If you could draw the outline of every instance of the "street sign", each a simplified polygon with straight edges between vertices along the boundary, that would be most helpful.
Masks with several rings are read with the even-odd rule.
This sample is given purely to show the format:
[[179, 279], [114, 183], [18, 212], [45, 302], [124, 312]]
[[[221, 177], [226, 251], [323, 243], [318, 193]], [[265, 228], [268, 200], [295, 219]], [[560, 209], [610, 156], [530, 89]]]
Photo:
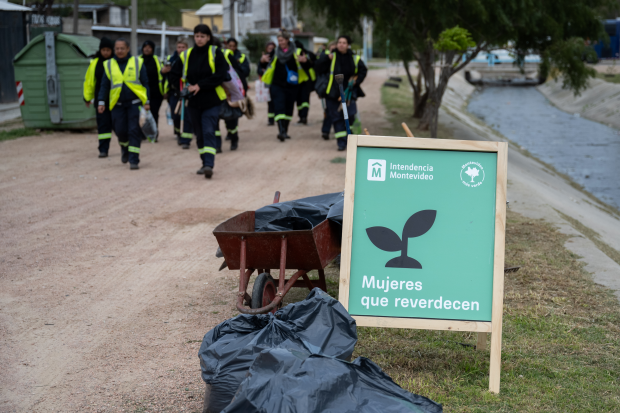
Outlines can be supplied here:
[[501, 336], [503, 297], [505, 212], [507, 172], [507, 143], [350, 135], [348, 144], [340, 284], [340, 300], [360, 326], [468, 331], [479, 332], [479, 347], [486, 347], [486, 333], [492, 332], [491, 348], [490, 390], [498, 394], [501, 354]]

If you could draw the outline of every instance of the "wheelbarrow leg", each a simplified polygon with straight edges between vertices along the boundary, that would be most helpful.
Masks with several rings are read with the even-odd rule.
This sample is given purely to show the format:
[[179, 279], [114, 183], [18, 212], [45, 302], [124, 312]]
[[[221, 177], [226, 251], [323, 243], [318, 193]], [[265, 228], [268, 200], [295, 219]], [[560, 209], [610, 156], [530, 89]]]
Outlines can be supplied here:
[[325, 274], [323, 269], [319, 269], [318, 271], [319, 277], [319, 289], [320, 287], [323, 291], [327, 292], [326, 281]]
[[241, 240], [240, 263], [240, 275], [239, 288], [237, 300], [237, 307], [243, 307], [244, 298], [247, 302], [251, 302], [251, 298], [247, 292], [247, 286], [248, 286], [250, 277], [254, 270], [250, 268], [246, 270], [246, 240], [243, 236]]
[[285, 282], [286, 258], [287, 252], [287, 240], [285, 236], [283, 236], [281, 242], [281, 251], [280, 264], [279, 283], [277, 296], [283, 297], [283, 294]]

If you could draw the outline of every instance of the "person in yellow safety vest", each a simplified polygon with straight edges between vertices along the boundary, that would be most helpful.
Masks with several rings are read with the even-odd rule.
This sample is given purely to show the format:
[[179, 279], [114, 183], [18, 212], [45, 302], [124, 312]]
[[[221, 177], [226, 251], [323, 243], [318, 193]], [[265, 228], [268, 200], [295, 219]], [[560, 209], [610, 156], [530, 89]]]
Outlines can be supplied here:
[[[275, 120], [274, 122], [275, 115], [273, 105], [273, 100], [270, 99], [268, 103], [268, 126], [275, 126]], [[267, 56], [266, 59], [269, 59], [272, 53], [276, 46], [273, 41], [268, 41], [265, 46], [264, 53], [263, 51], [263, 56]], [[267, 67], [264, 67], [259, 64], [257, 68], [257, 73], [261, 79]]]
[[355, 56], [349, 48], [351, 42], [349, 36], [340, 36], [337, 41], [336, 49], [332, 52], [328, 54], [324, 54], [319, 60], [316, 65], [317, 74], [329, 74], [329, 79], [325, 96], [327, 111], [333, 123], [339, 151], [346, 151], [348, 135], [345, 124], [344, 117], [341, 107], [339, 87], [333, 76], [340, 74], [344, 75], [343, 87], [345, 90], [345, 95], [351, 97], [347, 99], [347, 110], [350, 124], [353, 124], [357, 111], [356, 102], [357, 98], [365, 96], [360, 86], [367, 74], [367, 69], [364, 63], [359, 56]]
[[[150, 40], [146, 40], [142, 46], [142, 54], [143, 64], [146, 70], [149, 81], [150, 97], [150, 102], [151, 112], [156, 123], [158, 126], [159, 115], [159, 111], [163, 102], [164, 88], [162, 69], [161, 63], [157, 55], [154, 55], [155, 43]], [[154, 140], [157, 141], [157, 136]]]
[[310, 95], [313, 89], [316, 78], [314, 67], [316, 60], [316, 55], [313, 53], [305, 49], [303, 45], [300, 41], [296, 40], [295, 43], [298, 55], [304, 55], [307, 57], [307, 61], [301, 65], [304, 70], [308, 74], [308, 78], [305, 82], [300, 82], [296, 99], [296, 101], [298, 112], [299, 120], [297, 124], [307, 125], [307, 119], [310, 106]]
[[140, 109], [141, 105], [146, 110], [150, 110], [149, 99], [150, 94], [147, 74], [142, 59], [129, 53], [129, 42], [122, 38], [116, 40], [114, 50], [115, 56], [104, 63], [105, 76], [102, 80], [101, 88], [98, 97], [98, 113], [103, 114], [107, 106], [111, 112], [114, 131], [118, 137], [122, 150], [121, 161], [125, 163], [129, 162], [132, 170], [138, 170], [140, 147], [143, 135], [139, 123]]
[[[99, 49], [94, 59], [92, 59], [86, 73], [84, 83], [84, 92], [83, 96], [86, 105], [88, 108], [97, 97], [101, 87], [102, 78], [104, 77], [104, 62], [112, 57], [113, 53], [114, 43], [106, 37], [103, 37], [100, 42]], [[98, 136], [98, 140], [99, 158], [106, 158], [108, 155], [112, 132], [112, 125], [111, 114], [107, 106], [103, 113], [96, 113]]]
[[199, 24], [194, 29], [194, 38], [195, 46], [182, 53], [179, 60], [173, 65], [169, 74], [170, 82], [177, 85], [180, 79], [188, 85], [189, 99], [187, 110], [191, 118], [203, 167], [196, 172], [203, 175], [208, 179], [212, 178], [216, 149], [216, 138], [215, 133], [218, 127], [220, 106], [227, 96], [221, 84], [229, 78], [228, 71], [229, 67], [221, 50], [212, 44], [213, 35], [210, 28], [204, 24]]
[[183, 131], [181, 131], [181, 110], [175, 113], [180, 99], [180, 93], [184, 86], [180, 80], [176, 83], [171, 83], [168, 75], [172, 67], [180, 57], [183, 52], [188, 49], [188, 41], [186, 37], [178, 39], [176, 46], [176, 50], [174, 54], [167, 57], [164, 67], [161, 69], [164, 76], [164, 93], [167, 95], [169, 107], [173, 121], [174, 128], [174, 132], [177, 138], [178, 145], [185, 149], [189, 149], [191, 141], [193, 137], [193, 131], [189, 115], [184, 116], [183, 123]]
[[[224, 54], [230, 66], [232, 66], [242, 82], [244, 90], [247, 93], [248, 88], [247, 79], [250, 73], [250, 63], [248, 58], [238, 50], [238, 44], [236, 38], [229, 38], [226, 42], [226, 49], [224, 50]], [[227, 140], [231, 141], [230, 149], [235, 151], [238, 147], [239, 137], [238, 131], [239, 127], [239, 118], [235, 119], [225, 120], [225, 124], [227, 131], [226, 141]], [[221, 146], [217, 148], [221, 153]]]
[[[325, 141], [330, 139], [329, 135], [332, 127], [332, 121], [330, 116], [328, 116], [327, 109], [324, 97], [319, 96], [321, 100], [324, 116], [321, 130], [322, 134], [322, 137]], [[327, 53], [333, 53], [336, 48], [337, 41], [331, 41], [320, 53], [317, 61], [321, 59], [321, 57]]]
[[274, 104], [275, 120], [278, 124], [279, 131], [277, 138], [283, 142], [291, 137], [288, 134], [288, 127], [292, 117], [299, 84], [307, 80], [308, 76], [300, 65], [307, 62], [307, 56], [298, 56], [296, 49], [290, 39], [290, 33], [284, 29], [277, 34], [278, 46], [271, 56], [263, 55], [260, 62], [261, 66], [266, 67], [261, 80], [270, 87], [271, 98]]

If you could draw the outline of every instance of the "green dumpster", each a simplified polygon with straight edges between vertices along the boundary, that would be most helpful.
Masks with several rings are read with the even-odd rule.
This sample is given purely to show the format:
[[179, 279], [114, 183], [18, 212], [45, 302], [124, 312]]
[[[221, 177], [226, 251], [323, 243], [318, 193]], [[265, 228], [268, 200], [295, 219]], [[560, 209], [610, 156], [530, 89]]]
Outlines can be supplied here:
[[89, 109], [85, 106], [83, 98], [83, 82], [91, 58], [98, 50], [100, 40], [90, 36], [69, 35], [47, 32], [36, 37], [17, 54], [13, 61], [17, 88], [24, 92], [20, 100], [21, 114], [25, 127], [47, 129], [89, 129], [96, 128], [96, 114], [94, 104]]

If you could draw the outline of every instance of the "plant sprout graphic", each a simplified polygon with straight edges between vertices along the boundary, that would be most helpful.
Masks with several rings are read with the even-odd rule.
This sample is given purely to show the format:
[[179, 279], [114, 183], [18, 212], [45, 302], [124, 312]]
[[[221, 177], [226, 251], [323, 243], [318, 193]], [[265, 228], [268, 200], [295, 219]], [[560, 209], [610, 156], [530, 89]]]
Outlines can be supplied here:
[[422, 269], [422, 265], [416, 260], [407, 255], [408, 245], [408, 239], [421, 236], [430, 230], [435, 221], [437, 210], [422, 210], [412, 215], [407, 221], [404, 226], [402, 234], [402, 239], [394, 232], [388, 228], [379, 226], [369, 228], [365, 229], [371, 242], [378, 248], [384, 251], [394, 252], [400, 251], [401, 255], [390, 260], [386, 263], [385, 267]]
[[474, 181], [474, 178], [478, 176], [479, 175], [479, 171], [476, 167], [472, 168], [468, 167], [467, 171], [464, 172], [471, 177], [471, 183], [475, 182]]

